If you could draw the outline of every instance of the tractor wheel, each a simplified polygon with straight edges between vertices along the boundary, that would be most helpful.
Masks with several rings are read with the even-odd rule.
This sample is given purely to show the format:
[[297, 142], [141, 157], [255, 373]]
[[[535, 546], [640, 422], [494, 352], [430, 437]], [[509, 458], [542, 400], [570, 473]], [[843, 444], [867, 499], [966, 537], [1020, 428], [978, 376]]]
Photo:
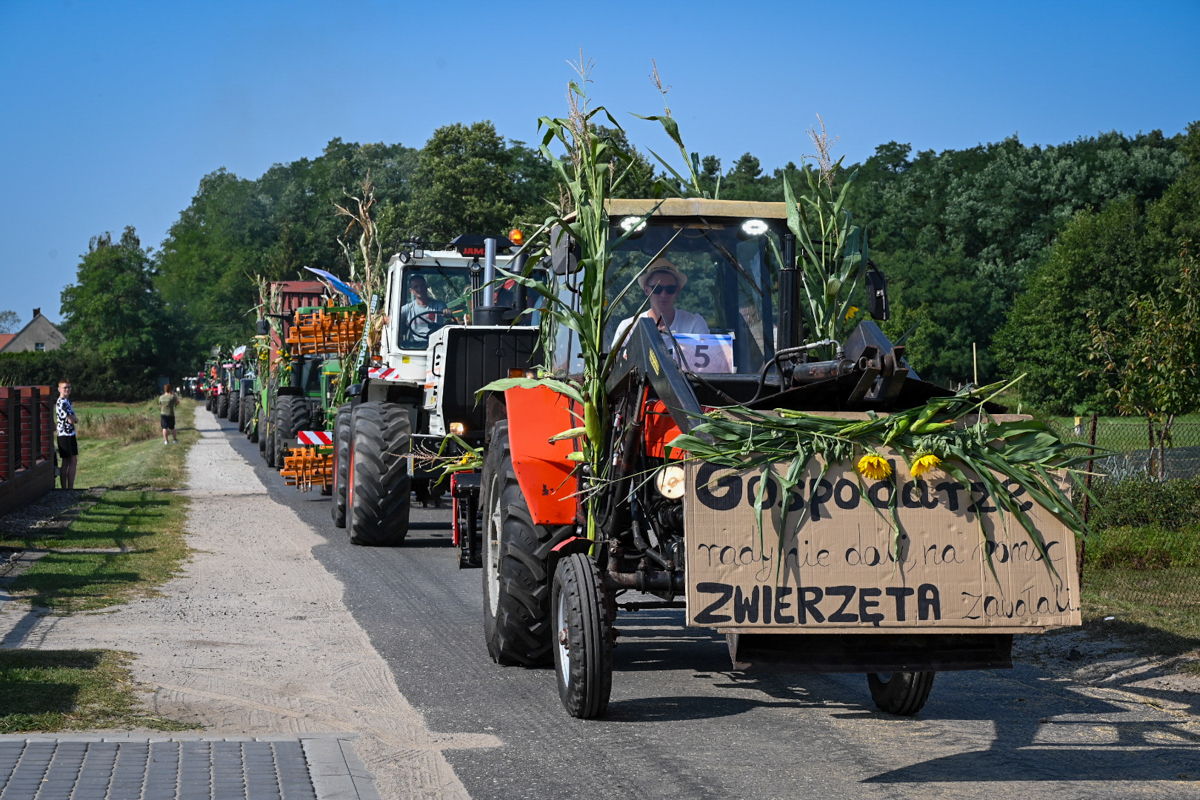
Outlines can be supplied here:
[[611, 690], [613, 666], [613, 604], [609, 602], [603, 579], [594, 560], [586, 554], [575, 553], [560, 560], [555, 573], [551, 602], [553, 613], [554, 661], [560, 699], [570, 716], [583, 719], [595, 719], [603, 716], [608, 704]]
[[226, 418], [228, 413], [229, 399], [229, 395], [222, 393], [217, 397], [216, 414], [217, 418]]
[[274, 406], [272, 406], [272, 411], [267, 416], [267, 424], [264, 430], [264, 434], [260, 438], [260, 442], [265, 442], [263, 454], [268, 467], [275, 467], [275, 427]]
[[343, 529], [346, 525], [347, 481], [347, 471], [349, 459], [349, 451], [352, 445], [352, 431], [350, 425], [352, 413], [351, 404], [347, 403], [339, 407], [335, 418], [333, 458], [333, 501], [331, 505], [331, 516], [336, 527]]
[[407, 472], [407, 461], [404, 457], [409, 449], [410, 421], [407, 409], [396, 404], [370, 402], [361, 404], [353, 410], [351, 425], [351, 443], [347, 468], [346, 524], [351, 544], [375, 546], [401, 545], [407, 533], [410, 505], [411, 479]]
[[275, 467], [282, 468], [285, 455], [289, 452], [291, 444], [297, 437], [298, 433], [309, 425], [309, 411], [307, 403], [303, 397], [288, 395], [276, 399], [274, 422], [275, 454]]
[[227, 419], [233, 423], [238, 424], [240, 420], [240, 415], [241, 396], [240, 392], [233, 392], [230, 396], [227, 413]]
[[931, 671], [913, 672], [873, 673], [867, 674], [868, 683], [872, 697], [878, 707], [885, 712], [901, 716], [911, 716], [921, 710], [927, 701], [932, 688], [935, 672]]
[[544, 666], [552, 661], [552, 641], [550, 603], [552, 577], [549, 573], [550, 549], [571, 533], [571, 527], [551, 528], [534, 524], [512, 464], [507, 419], [494, 425], [489, 449], [482, 472], [484, 633], [489, 653], [495, 662], [503, 665]]
[[255, 415], [254, 410], [254, 398], [250, 394], [242, 398], [240, 410], [239, 414], [240, 418], [240, 428], [248, 439], [252, 439], [252, 435], [254, 428]]
[[268, 436], [267, 409], [261, 406], [258, 410], [258, 422], [255, 435], [259, 448], [260, 453], [265, 457], [266, 450], [269, 438]]
[[213, 399], [210, 394], [206, 394], [205, 399], [205, 407], [206, 411], [212, 412], [213, 408]]

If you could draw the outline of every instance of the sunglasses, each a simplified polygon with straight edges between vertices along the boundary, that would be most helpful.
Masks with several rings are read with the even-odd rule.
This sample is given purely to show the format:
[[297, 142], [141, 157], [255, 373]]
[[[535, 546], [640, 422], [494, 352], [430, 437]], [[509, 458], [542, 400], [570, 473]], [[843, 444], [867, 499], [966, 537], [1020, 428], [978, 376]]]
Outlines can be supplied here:
[[674, 285], [656, 285], [652, 287], [652, 292], [654, 295], [658, 295], [665, 291], [669, 295], [675, 295], [679, 287]]

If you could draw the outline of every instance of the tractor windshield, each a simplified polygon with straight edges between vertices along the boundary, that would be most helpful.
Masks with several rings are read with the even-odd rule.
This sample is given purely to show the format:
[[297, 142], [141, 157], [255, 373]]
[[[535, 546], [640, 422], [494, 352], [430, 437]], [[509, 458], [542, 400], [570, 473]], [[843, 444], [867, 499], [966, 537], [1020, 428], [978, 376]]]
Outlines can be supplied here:
[[[613, 347], [637, 314], [668, 317], [673, 336], [664, 336], [668, 347], [687, 369], [695, 372], [752, 374], [758, 372], [775, 351], [779, 235], [783, 230], [783, 221], [670, 219], [652, 219], [620, 245], [613, 261], [609, 294], [616, 303], [606, 337]], [[620, 290], [641, 275], [641, 281], [616, 302]], [[626, 232], [617, 221], [610, 234], [614, 242]], [[664, 260], [673, 268], [663, 272]]]
[[401, 281], [406, 293], [400, 310], [399, 335], [401, 347], [422, 349], [426, 346], [430, 333], [447, 324], [467, 322], [470, 303], [470, 272], [466, 267], [446, 266], [411, 266], [404, 269]]

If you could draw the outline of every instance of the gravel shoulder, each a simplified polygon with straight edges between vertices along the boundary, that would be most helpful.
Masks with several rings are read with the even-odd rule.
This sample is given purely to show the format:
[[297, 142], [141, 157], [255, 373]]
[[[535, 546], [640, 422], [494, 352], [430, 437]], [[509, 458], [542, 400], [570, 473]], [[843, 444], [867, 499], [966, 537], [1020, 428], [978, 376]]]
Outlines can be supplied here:
[[161, 597], [137, 600], [112, 612], [41, 617], [19, 646], [43, 649], [110, 648], [136, 654], [133, 671], [154, 714], [197, 724], [211, 734], [246, 735], [358, 732], [355, 748], [386, 797], [467, 797], [466, 791], [444, 756], [445, 749], [499, 746], [499, 740], [487, 734], [434, 734], [398, 689], [392, 674], [344, 603], [344, 587], [312, 557], [312, 547], [324, 543], [292, 510], [272, 500], [251, 467], [237, 454], [211, 415], [197, 413], [197, 427], [203, 436], [188, 455], [188, 495], [192, 498], [187, 540], [194, 553], [181, 576], [164, 585]]

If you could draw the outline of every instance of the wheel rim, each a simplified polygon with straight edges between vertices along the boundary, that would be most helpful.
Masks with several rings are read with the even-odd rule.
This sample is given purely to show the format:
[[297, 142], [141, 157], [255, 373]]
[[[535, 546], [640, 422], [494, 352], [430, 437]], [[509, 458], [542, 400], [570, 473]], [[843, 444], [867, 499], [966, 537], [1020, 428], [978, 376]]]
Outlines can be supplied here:
[[569, 634], [567, 620], [567, 606], [564, 592], [559, 591], [555, 613], [555, 643], [558, 653], [557, 663], [561, 679], [564, 686], [570, 686], [570, 660], [568, 642]]
[[886, 673], [876, 673], [876, 678], [883, 684], [889, 684], [893, 676], [894, 673], [888, 672]]
[[486, 521], [485, 539], [489, 610], [493, 618], [498, 614], [500, 581], [499, 575], [500, 557], [500, 531], [502, 526], [500, 497], [498, 497], [499, 475], [493, 475], [488, 494], [490, 506]]

